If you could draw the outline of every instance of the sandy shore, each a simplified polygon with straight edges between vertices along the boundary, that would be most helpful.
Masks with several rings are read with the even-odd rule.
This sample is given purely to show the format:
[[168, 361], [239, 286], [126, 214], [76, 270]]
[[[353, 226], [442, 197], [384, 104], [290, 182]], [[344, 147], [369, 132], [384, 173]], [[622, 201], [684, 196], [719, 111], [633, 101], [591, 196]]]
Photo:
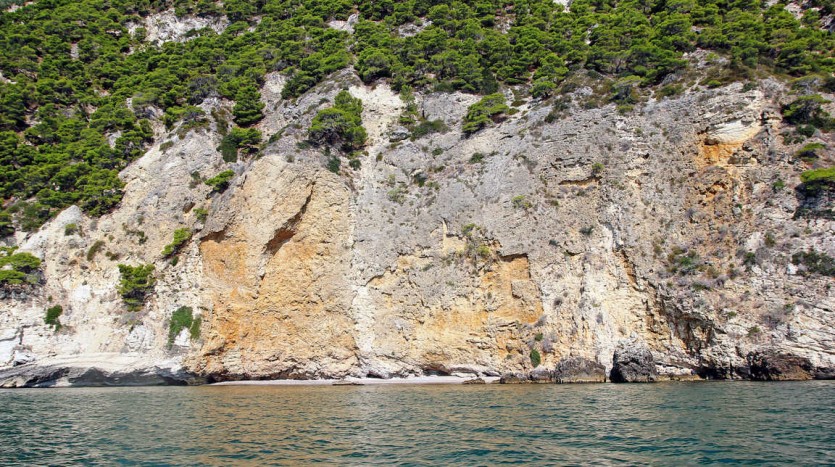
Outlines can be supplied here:
[[[465, 382], [475, 378], [469, 378], [453, 376], [421, 376], [419, 377], [395, 378], [390, 379], [366, 378], [327, 379], [315, 380], [255, 380], [231, 381], [216, 383], [211, 386], [226, 385], [282, 386], [337, 385], [392, 385], [405, 384], [410, 385], [455, 384], [464, 384]], [[486, 384], [497, 382], [500, 377], [480, 377]]]

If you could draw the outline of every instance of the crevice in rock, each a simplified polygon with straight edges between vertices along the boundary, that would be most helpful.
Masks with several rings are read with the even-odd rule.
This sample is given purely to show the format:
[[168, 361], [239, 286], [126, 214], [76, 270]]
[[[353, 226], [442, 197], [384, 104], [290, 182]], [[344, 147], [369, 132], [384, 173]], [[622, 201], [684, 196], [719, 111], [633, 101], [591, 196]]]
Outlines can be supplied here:
[[639, 286], [636, 273], [633, 264], [628, 257], [623, 249], [616, 249], [615, 252], [620, 261], [624, 271], [627, 277], [632, 288], [637, 291], [641, 291], [641, 287]]
[[273, 257], [281, 248], [285, 244], [297, 234], [297, 228], [311, 201], [315, 184], [313, 184], [304, 202], [297, 213], [274, 232], [273, 238], [269, 240], [265, 246], [265, 252], [268, 257]]
[[585, 187], [594, 184], [598, 182], [598, 177], [592, 176], [586, 178], [577, 180], [563, 180], [558, 183], [559, 186], [574, 186]]

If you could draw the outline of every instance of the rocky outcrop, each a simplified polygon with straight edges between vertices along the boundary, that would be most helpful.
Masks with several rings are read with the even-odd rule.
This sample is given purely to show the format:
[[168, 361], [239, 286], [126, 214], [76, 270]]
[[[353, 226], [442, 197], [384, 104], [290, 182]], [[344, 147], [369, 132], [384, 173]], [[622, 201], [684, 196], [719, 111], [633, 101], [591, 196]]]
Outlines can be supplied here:
[[783, 354], [775, 352], [755, 352], [748, 355], [747, 359], [750, 369], [751, 379], [763, 381], [800, 381], [813, 379], [814, 375], [814, 369], [809, 359], [788, 354]]
[[[405, 104], [385, 82], [369, 88], [347, 69], [294, 100], [280, 99], [284, 76], [268, 73], [262, 92], [265, 117], [258, 125], [266, 142], [259, 156], [226, 163], [217, 149], [233, 103], [212, 97], [200, 106], [216, 120], [204, 128], [167, 130], [157, 121], [155, 145], [122, 173], [126, 193], [118, 210], [93, 220], [76, 207], [66, 209], [37, 232], [19, 233], [14, 243], [44, 260], [42, 285], [0, 297], [0, 367], [15, 370], [14, 379], [43, 373], [32, 381], [71, 380], [48, 375], [69, 368], [100, 368], [114, 355], [141, 355], [136, 364], [156, 375], [156, 365], [168, 361], [210, 381], [280, 378], [387, 378], [429, 374], [483, 377], [505, 374], [504, 382], [554, 382], [639, 381], [701, 377], [732, 379], [779, 373], [768, 359], [751, 366], [747, 355], [772, 349], [809, 361], [798, 368], [818, 378], [835, 366], [835, 293], [830, 280], [792, 263], [792, 254], [814, 250], [835, 257], [831, 197], [802, 198], [796, 188], [802, 168], [781, 135], [780, 106], [793, 98], [782, 84], [767, 80], [745, 88], [738, 84], [716, 89], [694, 88], [674, 98], [653, 99], [623, 116], [611, 105], [596, 109], [586, 105], [587, 87], [564, 97], [570, 110], [562, 114], [547, 101], [516, 101], [508, 118], [464, 139], [460, 121], [477, 96], [460, 93], [415, 93], [420, 116], [443, 122], [436, 133], [413, 138], [399, 121]], [[365, 154], [327, 169], [333, 153], [304, 142], [311, 119], [344, 88], [363, 100], [363, 122], [369, 136]], [[128, 311], [117, 292], [120, 264], [154, 264], [158, 284], [141, 311]], [[169, 345], [169, 318], [179, 307], [189, 307], [202, 324], [199, 336], [180, 333]], [[174, 260], [160, 254], [177, 228], [193, 232]], [[227, 169], [235, 173], [226, 192], [216, 193], [202, 182]], [[46, 308], [61, 304], [60, 329], [44, 323]], [[57, 364], [50, 359], [71, 356], [86, 364]], [[819, 164], [833, 164], [832, 152], [821, 151]], [[77, 380], [115, 381], [114, 377], [92, 375]], [[796, 374], [792, 364], [779, 374]]]
[[85, 359], [63, 358], [52, 359], [34, 364], [25, 364], [0, 371], [0, 387], [5, 388], [80, 387], [116, 386], [183, 385], [205, 384], [205, 380], [185, 370], [174, 362], [153, 362], [142, 358], [122, 355], [100, 355], [96, 360], [89, 357]]
[[553, 378], [554, 382], [562, 384], [573, 383], [602, 383], [606, 382], [606, 370], [605, 366], [595, 361], [580, 357], [571, 357], [560, 361], [557, 365], [553, 373]]
[[614, 353], [613, 360], [613, 366], [610, 375], [611, 381], [615, 383], [640, 383], [655, 382], [658, 378], [654, 357], [651, 352], [646, 346], [634, 341], [631, 341], [620, 344]]

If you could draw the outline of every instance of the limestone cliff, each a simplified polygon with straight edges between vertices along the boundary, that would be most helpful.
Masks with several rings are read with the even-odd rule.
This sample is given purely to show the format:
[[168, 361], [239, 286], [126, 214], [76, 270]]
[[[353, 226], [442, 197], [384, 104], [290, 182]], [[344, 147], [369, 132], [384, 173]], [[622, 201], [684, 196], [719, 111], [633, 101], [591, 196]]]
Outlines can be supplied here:
[[[830, 199], [811, 199], [795, 189], [804, 168], [781, 138], [780, 105], [789, 99], [785, 86], [767, 79], [748, 90], [737, 84], [717, 89], [693, 88], [679, 97], [654, 99], [623, 116], [611, 105], [587, 110], [579, 104], [588, 87], [577, 90], [569, 107], [555, 118], [551, 106], [534, 101], [518, 102], [510, 118], [468, 137], [461, 136], [461, 118], [477, 97], [465, 94], [418, 94], [417, 104], [426, 120], [442, 119], [450, 130], [409, 140], [397, 123], [404, 104], [385, 84], [370, 89], [344, 71], [293, 102], [279, 99], [283, 78], [271, 74], [263, 91], [267, 117], [259, 125], [269, 140], [260, 156], [226, 164], [217, 149], [221, 138], [219, 124], [186, 132], [157, 128], [156, 144], [145, 156], [122, 172], [127, 192], [118, 210], [95, 220], [70, 207], [37, 232], [17, 235], [19, 246], [45, 260], [43, 285], [4, 292], [0, 305], [0, 367], [19, 366], [4, 376], [3, 385], [72, 384], [66, 372], [32, 380], [38, 368], [96, 368], [116, 372], [128, 369], [163, 375], [158, 382], [255, 378], [390, 377], [429, 373], [531, 374], [538, 355], [540, 368], [553, 369], [562, 361], [581, 359], [612, 368], [615, 349], [626, 344], [648, 347], [660, 378], [700, 377], [741, 378], [764, 366], [762, 354], [782, 355], [804, 362], [800, 377], [826, 377], [835, 366], [835, 294], [831, 277], [808, 273], [791, 261], [792, 254], [814, 250], [835, 257], [835, 228]], [[329, 171], [324, 151], [304, 143], [311, 119], [343, 86], [362, 100], [369, 139], [360, 167]], [[120, 264], [155, 264], [158, 284], [141, 311], [127, 311], [117, 291]], [[191, 340], [185, 329], [169, 343], [169, 316], [184, 305], [202, 318], [201, 337]], [[174, 262], [160, 253], [178, 227], [195, 232]], [[236, 172], [229, 188], [220, 194], [201, 182], [227, 168]], [[45, 309], [58, 303], [63, 307], [60, 331], [44, 324]], [[207, 113], [227, 113], [232, 103], [214, 100], [203, 104]], [[831, 165], [832, 151], [821, 154]]]

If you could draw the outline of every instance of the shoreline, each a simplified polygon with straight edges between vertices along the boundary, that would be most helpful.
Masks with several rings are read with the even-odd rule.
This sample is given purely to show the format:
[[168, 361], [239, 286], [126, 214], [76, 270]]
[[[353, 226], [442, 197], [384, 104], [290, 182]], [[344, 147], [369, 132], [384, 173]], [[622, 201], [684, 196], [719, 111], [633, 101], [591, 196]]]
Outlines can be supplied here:
[[439, 376], [418, 376], [412, 377], [383, 379], [379, 378], [356, 378], [334, 379], [304, 380], [252, 380], [226, 381], [208, 384], [205, 386], [350, 386], [373, 385], [449, 385], [480, 384], [482, 383], [466, 383], [479, 379], [486, 384], [498, 383], [500, 377], [477, 377]]

